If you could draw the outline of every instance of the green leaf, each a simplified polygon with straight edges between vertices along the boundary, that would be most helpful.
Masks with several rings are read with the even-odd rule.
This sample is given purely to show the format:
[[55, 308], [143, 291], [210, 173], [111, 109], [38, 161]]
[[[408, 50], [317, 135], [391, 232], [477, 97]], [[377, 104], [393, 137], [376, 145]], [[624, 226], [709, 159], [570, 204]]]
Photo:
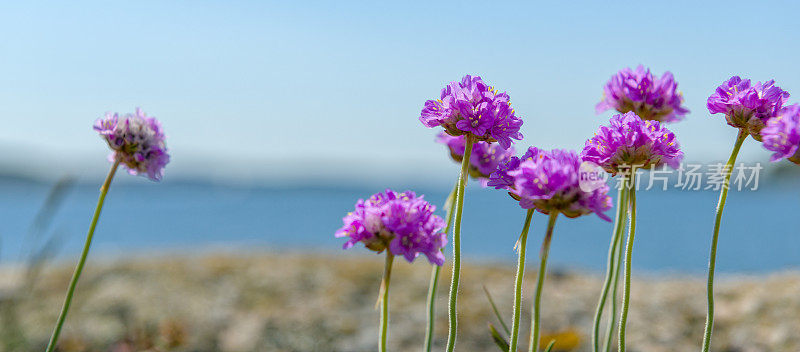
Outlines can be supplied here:
[[556, 342], [556, 340], [551, 340], [547, 347], [546, 348], [544, 352], [551, 352], [552, 349]]
[[495, 343], [500, 349], [500, 350], [504, 352], [508, 352], [509, 348], [509, 344], [499, 333], [491, 323], [489, 323], [489, 327], [490, 333]]
[[483, 288], [487, 298], [493, 310], [496, 317], [500, 323], [503, 329], [507, 335], [511, 335], [510, 330], [506, 324], [505, 323], [503, 318], [499, 312], [493, 299], [490, 293], [486, 287], [485, 285], [482, 285]]

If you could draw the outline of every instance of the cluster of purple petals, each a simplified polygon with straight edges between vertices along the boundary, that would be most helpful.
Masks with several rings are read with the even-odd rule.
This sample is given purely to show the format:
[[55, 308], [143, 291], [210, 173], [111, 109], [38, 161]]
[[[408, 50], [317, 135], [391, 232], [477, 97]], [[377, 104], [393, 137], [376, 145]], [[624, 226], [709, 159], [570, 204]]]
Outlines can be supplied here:
[[763, 83], [758, 81], [754, 86], [749, 79], [742, 79], [738, 76], [734, 76], [722, 83], [707, 100], [707, 108], [711, 114], [721, 113], [725, 114], [728, 124], [736, 128], [745, 129], [756, 139], [760, 141], [760, 131], [764, 126], [767, 120], [777, 115], [791, 94], [774, 85], [774, 79]]
[[512, 187], [514, 183], [514, 177], [508, 174], [509, 172], [518, 168], [521, 162], [535, 158], [539, 158], [543, 151], [531, 145], [521, 157], [512, 156], [498, 165], [495, 171], [490, 174], [487, 186], [494, 187], [497, 189], [508, 189]]
[[144, 175], [155, 181], [162, 180], [164, 173], [164, 168], [170, 159], [165, 142], [165, 136], [160, 123], [155, 117], [147, 116], [140, 108], [136, 108], [135, 113], [121, 117], [116, 113], [106, 113], [104, 118], [98, 119], [95, 123], [94, 128], [108, 144], [112, 150], [109, 160], [113, 162], [119, 160], [128, 170], [131, 175]]
[[441, 250], [447, 243], [446, 234], [441, 231], [445, 226], [445, 222], [441, 217], [434, 215], [435, 207], [411, 191], [400, 193], [388, 189], [384, 192], [375, 194], [366, 200], [359, 199], [353, 212], [349, 213], [343, 218], [344, 226], [336, 232], [335, 237], [349, 237], [343, 248], [348, 249], [360, 241], [369, 249], [380, 253], [387, 248], [394, 255], [401, 255], [411, 262], [420, 254], [424, 254], [431, 263], [442, 266], [444, 262], [444, 256]]
[[617, 172], [629, 170], [633, 166], [638, 168], [647, 169], [665, 164], [673, 168], [678, 168], [683, 157], [683, 153], [681, 150], [674, 134], [663, 126], [658, 121], [648, 120], [643, 120], [633, 112], [616, 115], [611, 118], [609, 126], [601, 126], [592, 138], [587, 140], [581, 154], [582, 160], [595, 163], [614, 176]]
[[[485, 187], [490, 175], [495, 171], [500, 164], [505, 162], [514, 156], [515, 151], [513, 147], [505, 149], [496, 144], [481, 141], [474, 144], [471, 152], [470, 159], [469, 174], [480, 181]], [[465, 136], [452, 136], [442, 132], [437, 136], [436, 141], [447, 146], [453, 159], [458, 162], [462, 161], [466, 145]]]
[[761, 130], [762, 139], [764, 147], [769, 150], [775, 152], [770, 159], [774, 162], [785, 158], [797, 164], [800, 164], [800, 105], [794, 104], [781, 109], [777, 116], [768, 120], [765, 127]]
[[546, 151], [531, 147], [523, 157], [513, 159], [493, 174], [490, 183], [496, 187], [506, 189], [518, 200], [521, 207], [527, 209], [533, 208], [540, 212], [547, 214], [554, 211], [561, 213], [568, 217], [574, 217], [594, 213], [604, 220], [611, 221], [604, 213], [611, 208], [611, 198], [607, 195], [609, 188], [605, 185], [588, 193], [581, 189], [579, 183], [579, 172], [581, 161], [577, 153], [573, 151], [563, 150], [556, 150]]
[[496, 141], [504, 148], [510, 148], [513, 139], [519, 140], [523, 138], [519, 130], [523, 122], [515, 113], [510, 104], [510, 98], [506, 92], [499, 93], [493, 88], [484, 83], [480, 77], [467, 75], [459, 82], [452, 82], [442, 89], [439, 99], [426, 101], [420, 115], [420, 121], [426, 126], [430, 128], [442, 126], [449, 135], [456, 136], [470, 134], [474, 135], [478, 141], [492, 142]]
[[633, 112], [647, 120], [655, 120], [665, 122], [673, 122], [678, 121], [690, 111], [682, 106], [683, 98], [681, 93], [677, 91], [677, 83], [669, 71], [665, 72], [660, 78], [655, 77], [649, 70], [640, 65], [634, 70], [627, 68], [622, 69], [607, 82], [604, 88], [604, 96], [602, 101], [596, 105], [597, 114], [613, 108], [621, 113]]

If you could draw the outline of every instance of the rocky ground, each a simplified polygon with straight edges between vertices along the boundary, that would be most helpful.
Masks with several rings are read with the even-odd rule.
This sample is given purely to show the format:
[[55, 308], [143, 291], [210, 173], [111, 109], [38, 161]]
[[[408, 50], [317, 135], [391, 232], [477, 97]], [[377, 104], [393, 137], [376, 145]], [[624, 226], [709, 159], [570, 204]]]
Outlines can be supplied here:
[[[60, 351], [376, 351], [378, 313], [374, 308], [384, 258], [354, 254], [228, 253], [224, 254], [180, 255], [90, 262], [80, 285], [62, 339]], [[717, 287], [717, 314], [714, 351], [800, 351], [800, 273], [789, 272], [757, 277], [720, 277]], [[694, 351], [700, 348], [705, 312], [705, 282], [703, 277], [634, 277], [628, 334], [629, 352]], [[0, 271], [0, 347], [5, 351], [34, 351], [43, 349], [59, 309], [73, 266], [69, 262], [47, 268], [36, 280], [27, 280], [24, 268], [5, 266]], [[560, 333], [567, 351], [589, 351], [588, 336], [602, 278], [582, 273], [550, 271], [543, 296], [543, 328], [546, 334]], [[499, 351], [490, 338], [486, 324], [499, 325], [484, 294], [482, 284], [492, 292], [502, 314], [510, 321], [514, 268], [507, 265], [467, 265], [463, 267], [458, 351]], [[391, 287], [391, 314], [389, 344], [390, 351], [420, 351], [424, 334], [426, 293], [431, 269], [423, 259], [412, 265], [397, 259]], [[437, 350], [443, 350], [447, 327], [446, 301], [450, 268], [444, 268], [439, 295], [436, 336]], [[522, 341], [527, 345], [531, 296], [536, 272], [527, 273]], [[568, 347], [573, 344], [576, 332], [580, 340], [577, 347]]]

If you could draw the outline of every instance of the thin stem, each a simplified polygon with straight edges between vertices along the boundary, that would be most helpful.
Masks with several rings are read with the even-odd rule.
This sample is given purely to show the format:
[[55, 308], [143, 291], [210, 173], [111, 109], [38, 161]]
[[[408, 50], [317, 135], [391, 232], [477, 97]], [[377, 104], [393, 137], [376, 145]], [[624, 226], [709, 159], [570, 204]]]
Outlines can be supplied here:
[[[609, 322], [607, 327], [605, 347], [604, 351], [608, 352], [611, 351], [615, 334], [613, 333], [617, 330], [616, 323], [616, 319], [618, 300], [619, 279], [621, 268], [623, 265], [622, 247], [620, 244], [615, 253], [616, 267], [613, 276], [613, 283], [612, 285], [613, 289], [611, 293], [611, 305], [609, 315]], [[621, 230], [618, 237], [621, 242], [623, 237], [624, 225], [622, 230]], [[626, 215], [628, 210], [627, 197], [626, 198], [626, 203], [625, 207]]]
[[516, 352], [518, 343], [521, 308], [522, 287], [524, 274], [525, 265], [526, 247], [527, 237], [534, 209], [528, 209], [522, 232], [519, 239], [518, 260], [515, 286], [514, 305], [512, 329], [510, 339], [509, 352]]
[[733, 150], [724, 170], [725, 176], [716, 211], [716, 216], [710, 253], [707, 290], [708, 310], [706, 319], [702, 351], [708, 352], [710, 348], [711, 338], [714, 320], [714, 300], [713, 285], [715, 269], [716, 254], [718, 239], [722, 216], [727, 196], [731, 174], [739, 151], [748, 134], [744, 130], [740, 130], [734, 145]]
[[534, 352], [539, 350], [540, 320], [540, 304], [543, 285], [546, 273], [546, 267], [552, 235], [558, 212], [552, 211], [550, 214], [546, 233], [540, 252], [540, 263], [534, 300], [533, 314], [531, 328], [531, 337], [528, 350], [530, 352]]
[[[435, 301], [438, 288], [438, 282], [441, 269], [441, 266], [437, 265], [433, 265], [432, 267], [429, 287], [427, 308], [428, 312], [428, 324], [425, 337], [424, 351], [431, 352], [433, 343], [433, 337], [435, 322]], [[453, 189], [445, 202], [449, 202], [446, 209], [447, 223], [444, 232], [448, 233], [452, 222], [452, 214], [455, 204], [458, 181], [454, 185]]]
[[452, 277], [449, 298], [449, 325], [447, 347], [447, 352], [452, 352], [455, 346], [457, 331], [457, 297], [460, 280], [460, 261], [461, 251], [460, 247], [461, 221], [463, 206], [465, 186], [467, 182], [468, 167], [471, 153], [475, 138], [472, 134], [467, 134], [464, 154], [462, 160], [456, 200], [455, 219], [453, 235], [453, 260]]
[[388, 326], [389, 314], [388, 308], [389, 304], [389, 287], [390, 283], [392, 266], [394, 256], [388, 249], [386, 252], [386, 258], [382, 284], [381, 283], [380, 296], [381, 303], [380, 324], [381, 326], [379, 336], [379, 352], [387, 352], [386, 344], [387, 342]]
[[631, 180], [629, 197], [630, 209], [629, 217], [630, 225], [628, 237], [625, 250], [624, 279], [622, 308], [619, 326], [619, 335], [618, 352], [625, 352], [625, 335], [628, 312], [629, 308], [631, 275], [631, 267], [632, 259], [631, 257], [635, 235], [636, 221], [636, 172], [635, 168], [631, 168], [630, 180]]
[[[492, 309], [503, 330], [506, 334], [510, 336], [511, 334], [509, 329], [498, 309], [489, 291], [485, 285], [481, 285], [484, 291]], [[508, 345], [508, 343], [505, 344]]]
[[95, 229], [99, 219], [104, 202], [106, 196], [110, 187], [111, 182], [121, 161], [117, 159], [113, 164], [100, 190], [100, 194], [83, 249], [78, 263], [76, 267], [69, 285], [64, 303], [57, 322], [46, 350], [47, 352], [51, 352], [55, 350], [57, 343], [60, 334], [73, 298], [74, 292], [86, 261], [93, 237]]
[[[617, 199], [617, 210], [616, 221], [612, 235], [608, 256], [607, 269], [604, 284], [596, 310], [592, 336], [593, 346], [593, 352], [600, 352], [600, 325], [608, 293], [615, 273], [618, 248], [620, 235], [624, 227], [626, 212], [626, 202], [625, 179], [623, 178], [620, 183], [620, 187]], [[613, 311], [611, 314], [612, 320], [615, 313]]]

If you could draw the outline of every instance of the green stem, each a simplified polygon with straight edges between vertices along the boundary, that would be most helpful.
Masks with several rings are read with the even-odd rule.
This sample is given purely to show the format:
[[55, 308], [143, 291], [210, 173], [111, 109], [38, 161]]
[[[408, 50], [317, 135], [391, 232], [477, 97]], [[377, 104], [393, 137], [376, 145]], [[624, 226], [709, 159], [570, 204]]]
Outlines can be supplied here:
[[463, 206], [465, 186], [467, 182], [468, 169], [470, 157], [475, 138], [472, 134], [467, 134], [464, 154], [462, 158], [462, 162], [456, 197], [455, 221], [453, 235], [453, 260], [452, 277], [449, 298], [449, 326], [446, 352], [452, 352], [455, 346], [457, 331], [457, 296], [459, 287], [460, 273], [460, 261], [461, 251], [460, 247], [461, 221]]
[[[611, 293], [611, 305], [609, 315], [609, 322], [607, 327], [605, 347], [604, 351], [608, 352], [611, 351], [616, 329], [616, 319], [618, 299], [619, 278], [621, 269], [623, 265], [622, 246], [619, 245], [615, 253], [616, 267], [613, 276], [613, 289]], [[621, 242], [623, 237], [624, 225], [622, 230], [621, 230], [618, 237]], [[627, 215], [628, 208], [627, 198], [626, 199], [625, 211]]]
[[[424, 351], [431, 352], [433, 343], [433, 337], [435, 322], [435, 300], [438, 287], [438, 282], [441, 269], [441, 266], [437, 265], [433, 265], [432, 267], [429, 287], [427, 308], [428, 312], [428, 324], [425, 337]], [[446, 201], [448, 205], [446, 209], [447, 223], [444, 232], [448, 233], [452, 222], [452, 212], [455, 205], [456, 195], [458, 185], [458, 181], [457, 181]]]
[[714, 320], [714, 308], [713, 285], [715, 269], [716, 254], [718, 239], [722, 216], [727, 196], [731, 174], [739, 151], [748, 134], [744, 130], [740, 130], [736, 140], [730, 157], [726, 165], [724, 183], [720, 195], [716, 211], [716, 216], [710, 254], [708, 275], [707, 290], [708, 310], [705, 324], [705, 328], [702, 351], [708, 352], [710, 348], [711, 338]]
[[[485, 285], [481, 285], [484, 291], [492, 309], [503, 330], [506, 334], [510, 336], [511, 334], [510, 330], [505, 322], [496, 305], [489, 291]], [[507, 341], [505, 344], [508, 345]]]
[[546, 273], [546, 265], [555, 222], [558, 215], [557, 211], [551, 211], [549, 218], [547, 230], [540, 252], [540, 262], [534, 301], [533, 314], [531, 328], [531, 337], [528, 350], [530, 352], [534, 352], [539, 350], [540, 320], [540, 304], [543, 285]]
[[391, 276], [392, 265], [394, 256], [388, 249], [386, 252], [386, 258], [382, 284], [381, 285], [381, 292], [380, 296], [381, 302], [380, 325], [381, 325], [379, 336], [379, 352], [386, 352], [387, 350], [386, 346], [387, 342], [388, 327], [389, 313], [388, 309], [389, 303], [389, 288]]
[[628, 312], [629, 308], [631, 275], [632, 251], [635, 236], [636, 220], [636, 197], [635, 193], [636, 189], [636, 170], [632, 167], [630, 171], [630, 177], [631, 183], [629, 192], [630, 192], [628, 200], [630, 204], [629, 215], [630, 227], [625, 252], [624, 275], [622, 310], [619, 325], [619, 337], [618, 352], [624, 352], [626, 348], [625, 343], [625, 335]]
[[83, 249], [81, 255], [70, 282], [65, 300], [57, 322], [47, 347], [46, 352], [53, 352], [55, 348], [73, 298], [74, 292], [86, 261], [93, 237], [105, 199], [116, 171], [121, 161], [117, 159], [113, 164], [100, 190], [100, 194]]
[[515, 287], [514, 303], [513, 320], [509, 348], [509, 352], [516, 352], [518, 343], [521, 308], [522, 287], [524, 274], [525, 265], [526, 247], [527, 237], [534, 209], [528, 209], [522, 232], [519, 239], [518, 260]]
[[[607, 268], [604, 284], [596, 310], [592, 336], [593, 346], [593, 352], [600, 352], [600, 324], [609, 290], [615, 273], [618, 248], [620, 235], [624, 226], [626, 211], [626, 203], [625, 179], [622, 179], [617, 199], [617, 214], [611, 241], [609, 248]], [[611, 314], [612, 320], [615, 313], [613, 311]]]

